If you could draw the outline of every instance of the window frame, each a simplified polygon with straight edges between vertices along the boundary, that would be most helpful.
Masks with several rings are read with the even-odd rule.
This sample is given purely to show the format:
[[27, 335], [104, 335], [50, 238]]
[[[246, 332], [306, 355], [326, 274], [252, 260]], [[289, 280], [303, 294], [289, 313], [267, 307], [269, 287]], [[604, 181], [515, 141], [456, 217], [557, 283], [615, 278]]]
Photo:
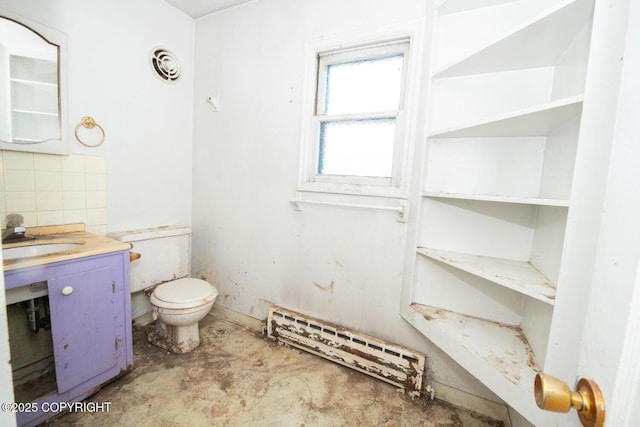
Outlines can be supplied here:
[[[314, 163], [316, 171], [315, 176], [315, 182], [340, 182], [350, 184], [390, 186], [397, 186], [397, 182], [400, 156], [398, 140], [402, 138], [404, 129], [403, 125], [407, 68], [407, 63], [409, 48], [409, 39], [407, 38], [351, 48], [327, 51], [318, 54], [318, 70], [315, 111], [313, 119], [318, 153]], [[395, 134], [393, 144], [393, 156], [390, 177], [375, 177], [348, 175], [322, 174], [317, 173], [320, 155], [321, 136], [321, 127], [323, 123], [332, 122], [359, 121], [369, 119], [393, 119], [395, 123]], [[331, 65], [382, 58], [399, 55], [403, 55], [403, 63], [400, 84], [400, 94], [397, 110], [377, 111], [368, 113], [334, 114], [325, 114], [326, 89], [328, 70]]]
[[[353, 37], [336, 37], [329, 39], [324, 38], [306, 43], [305, 82], [303, 104], [301, 164], [299, 176], [298, 191], [303, 191], [407, 198], [408, 188], [407, 182], [410, 170], [409, 154], [413, 149], [417, 116], [414, 106], [417, 106], [417, 82], [419, 67], [421, 60], [421, 25], [418, 21], [387, 29], [383, 32], [366, 34]], [[369, 118], [388, 118], [395, 118], [395, 136], [391, 177], [370, 177], [343, 175], [324, 175], [317, 173], [320, 147], [320, 127], [323, 122]], [[373, 113], [327, 115], [318, 113], [324, 110], [324, 102], [327, 66], [333, 64], [389, 56], [391, 52], [404, 54], [401, 87], [401, 95], [397, 111], [381, 111]]]

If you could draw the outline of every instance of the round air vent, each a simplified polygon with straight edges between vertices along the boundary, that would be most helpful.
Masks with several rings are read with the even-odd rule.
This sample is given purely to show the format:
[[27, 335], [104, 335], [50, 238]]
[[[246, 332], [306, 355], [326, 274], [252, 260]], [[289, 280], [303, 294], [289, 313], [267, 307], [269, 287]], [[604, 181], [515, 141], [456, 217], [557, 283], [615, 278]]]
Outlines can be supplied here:
[[181, 77], [181, 70], [179, 62], [173, 53], [163, 48], [158, 47], [152, 50], [151, 57], [151, 61], [154, 69], [159, 77], [164, 81], [168, 83], [176, 83]]

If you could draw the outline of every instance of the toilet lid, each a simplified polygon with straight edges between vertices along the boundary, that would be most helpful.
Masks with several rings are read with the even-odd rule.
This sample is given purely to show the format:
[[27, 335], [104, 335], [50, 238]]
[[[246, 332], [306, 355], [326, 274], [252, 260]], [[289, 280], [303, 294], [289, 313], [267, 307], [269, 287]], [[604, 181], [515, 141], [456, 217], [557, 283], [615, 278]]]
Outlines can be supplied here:
[[208, 303], [217, 296], [217, 290], [209, 283], [199, 279], [189, 278], [183, 278], [159, 285], [154, 291], [152, 296], [157, 300], [173, 304], [181, 304], [195, 306]]

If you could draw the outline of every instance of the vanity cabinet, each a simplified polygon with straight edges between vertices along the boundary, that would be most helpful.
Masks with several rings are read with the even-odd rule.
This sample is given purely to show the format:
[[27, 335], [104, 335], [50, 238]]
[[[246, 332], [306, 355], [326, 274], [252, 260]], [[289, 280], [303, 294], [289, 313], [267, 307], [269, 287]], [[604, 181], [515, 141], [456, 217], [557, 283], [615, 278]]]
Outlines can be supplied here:
[[123, 250], [104, 254], [13, 270], [5, 272], [5, 287], [10, 289], [41, 282], [47, 282], [56, 375], [57, 390], [38, 399], [30, 412], [17, 413], [18, 426], [36, 425], [64, 410], [65, 406], [57, 404], [79, 401], [93, 394], [106, 382], [131, 369], [133, 361], [129, 277], [129, 250]]

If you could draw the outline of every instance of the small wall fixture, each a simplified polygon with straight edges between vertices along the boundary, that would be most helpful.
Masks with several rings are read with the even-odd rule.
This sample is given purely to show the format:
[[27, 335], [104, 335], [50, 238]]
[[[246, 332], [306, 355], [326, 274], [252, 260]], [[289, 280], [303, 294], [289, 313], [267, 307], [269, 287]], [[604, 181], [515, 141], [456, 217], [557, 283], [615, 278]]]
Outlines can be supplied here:
[[[101, 145], [104, 141], [106, 136], [103, 128], [98, 124], [96, 122], [92, 117], [88, 116], [84, 116], [76, 127], [75, 130], [75, 136], [78, 141], [83, 145], [89, 147], [96, 147]], [[83, 141], [80, 137], [78, 133], [79, 129], [81, 126], [87, 129], [93, 129], [97, 127], [101, 133], [101, 137], [98, 143], [93, 144], [89, 144]]]

